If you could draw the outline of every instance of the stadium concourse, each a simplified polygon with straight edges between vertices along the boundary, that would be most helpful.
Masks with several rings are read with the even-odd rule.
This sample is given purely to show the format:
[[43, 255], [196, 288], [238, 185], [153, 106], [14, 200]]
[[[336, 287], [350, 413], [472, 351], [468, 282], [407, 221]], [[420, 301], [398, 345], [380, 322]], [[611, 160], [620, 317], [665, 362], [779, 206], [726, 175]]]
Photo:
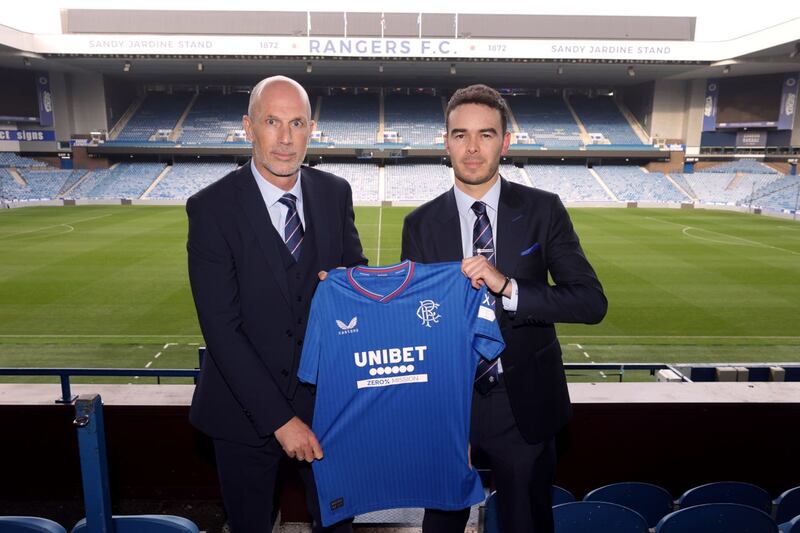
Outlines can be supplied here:
[[[399, 256], [399, 229], [405, 212], [451, 188], [454, 177], [444, 146], [446, 102], [458, 87], [482, 82], [499, 89], [509, 103], [511, 146], [499, 169], [506, 180], [556, 193], [567, 206], [609, 296], [610, 316], [597, 330], [560, 328], [575, 416], [558, 441], [560, 461], [555, 481], [579, 500], [607, 484], [636, 481], [657, 485], [663, 500], [658, 518], [642, 510], [651, 529], [668, 512], [690, 506], [689, 489], [717, 481], [748, 482], [711, 497], [761, 508], [770, 530], [791, 531], [800, 478], [800, 457], [792, 430], [800, 416], [800, 385], [797, 212], [800, 201], [800, 123], [796, 111], [800, 72], [800, 20], [767, 5], [745, 20], [734, 11], [672, 5], [656, 16], [652, 5], [626, 6], [626, 16], [604, 14], [602, 4], [576, 1], [564, 5], [564, 15], [541, 14], [531, 5], [516, 13], [393, 12], [355, 11], [243, 11], [162, 10], [41, 8], [18, 20], [0, 12], [0, 208], [0, 271], [0, 424], [9, 430], [0, 444], [4, 465], [0, 496], [0, 532], [3, 514], [47, 517], [69, 528], [104, 502], [118, 515], [171, 514], [191, 519], [204, 531], [226, 530], [210, 441], [190, 427], [187, 417], [201, 342], [185, 274], [185, 217], [181, 207], [188, 197], [247, 161], [251, 148], [241, 127], [251, 87], [266, 75], [287, 74], [308, 88], [315, 125], [305, 163], [341, 176], [350, 183], [365, 250], [373, 263], [382, 264]], [[280, 532], [309, 531], [297, 473], [288, 467], [282, 475]], [[419, 531], [420, 509], [384, 511], [356, 518], [357, 531]], [[497, 533], [492, 498], [473, 510], [468, 531]], [[107, 442], [108, 458], [90, 465], [81, 453], [88, 429]], [[97, 412], [80, 412], [91, 397]], [[93, 425], [99, 411], [105, 411], [106, 424]], [[738, 489], [758, 498], [743, 501]], [[484, 475], [487, 496], [494, 483]]]

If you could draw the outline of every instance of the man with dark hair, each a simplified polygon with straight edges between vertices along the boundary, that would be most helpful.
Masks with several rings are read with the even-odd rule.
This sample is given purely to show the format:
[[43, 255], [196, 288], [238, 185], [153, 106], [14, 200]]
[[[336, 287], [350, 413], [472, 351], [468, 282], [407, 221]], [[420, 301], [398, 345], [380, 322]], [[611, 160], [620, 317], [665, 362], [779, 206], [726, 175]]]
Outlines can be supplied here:
[[[351, 189], [344, 179], [302, 165], [313, 126], [307, 92], [295, 81], [279, 75], [262, 80], [253, 90], [243, 124], [253, 149], [251, 161], [189, 198], [186, 207], [189, 219], [188, 252], [189, 277], [200, 324], [207, 349], [190, 410], [191, 423], [213, 439], [223, 499], [232, 533], [261, 533], [272, 531], [273, 501], [278, 464], [286, 456], [299, 461], [299, 471], [306, 487], [306, 503], [314, 519], [313, 532], [321, 532], [319, 506], [310, 463], [324, 456], [316, 436], [310, 428], [314, 405], [314, 387], [298, 382], [297, 371], [311, 303], [319, 275], [337, 267], [367, 263], [355, 226]], [[348, 520], [325, 531], [351, 532]]]
[[[552, 532], [551, 489], [556, 461], [554, 435], [567, 423], [571, 410], [559, 343], [554, 326], [555, 322], [598, 323], [605, 315], [608, 306], [600, 283], [584, 255], [565, 208], [556, 194], [508, 182], [499, 175], [500, 158], [507, 153], [511, 137], [507, 129], [507, 104], [498, 92], [482, 84], [457, 90], [447, 105], [445, 145], [456, 177], [455, 187], [410, 213], [404, 221], [401, 257], [424, 263], [462, 260], [462, 270], [476, 288], [485, 284], [496, 299], [493, 306], [507, 347], [496, 364], [483, 360], [476, 375], [470, 435], [470, 447], [488, 457], [497, 489], [499, 518], [504, 533]], [[423, 527], [425, 533], [463, 533], [470, 510], [452, 511], [426, 509]]]

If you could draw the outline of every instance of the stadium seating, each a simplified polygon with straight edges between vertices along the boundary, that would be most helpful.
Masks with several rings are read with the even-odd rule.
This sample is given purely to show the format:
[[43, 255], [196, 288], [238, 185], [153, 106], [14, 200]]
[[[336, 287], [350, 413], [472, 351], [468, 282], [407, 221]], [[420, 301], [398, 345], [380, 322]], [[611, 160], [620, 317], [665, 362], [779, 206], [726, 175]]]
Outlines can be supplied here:
[[322, 163], [316, 166], [316, 168], [332, 173], [345, 179], [350, 183], [353, 194], [353, 202], [356, 204], [376, 204], [379, 200], [379, 171], [378, 166], [372, 163], [364, 162], [358, 163]]
[[666, 515], [673, 511], [673, 499], [669, 492], [659, 486], [647, 483], [635, 482], [622, 482], [608, 485], [592, 490], [584, 497], [583, 501], [601, 501], [619, 504], [636, 511], [644, 517], [650, 528], [654, 527]]
[[330, 141], [336, 144], [353, 145], [376, 144], [379, 125], [379, 94], [365, 94], [363, 95], [340, 95], [323, 97], [317, 127]]
[[683, 493], [677, 501], [678, 506], [682, 508], [711, 503], [730, 503], [750, 506], [765, 512], [771, 512], [772, 506], [772, 501], [769, 495], [764, 489], [750, 483], [725, 481], [709, 483], [690, 489]]
[[16, 201], [24, 199], [27, 195], [28, 191], [27, 187], [17, 182], [8, 170], [4, 168], [0, 168], [0, 199], [7, 201]]
[[746, 159], [726, 162], [703, 168], [698, 170], [698, 172], [707, 173], [735, 173], [737, 172], [753, 174], [779, 174], [778, 171], [758, 161]]
[[610, 201], [611, 199], [584, 165], [527, 165], [525, 168], [534, 187], [553, 192], [559, 195], [563, 202], [604, 201]]
[[186, 199], [201, 189], [216, 181], [236, 168], [235, 163], [201, 162], [182, 162], [173, 164], [169, 171], [147, 196], [151, 199]]
[[670, 183], [662, 173], [656, 172], [647, 173], [637, 166], [596, 166], [594, 169], [620, 201], [649, 201], [654, 202], [677, 203], [685, 201], [689, 199]]
[[775, 518], [778, 523], [783, 523], [788, 521], [797, 516], [800, 516], [800, 485], [784, 492], [773, 501], [775, 508]]
[[401, 95], [391, 94], [385, 97], [384, 112], [384, 131], [395, 131], [401, 138], [403, 145], [434, 145], [436, 138], [445, 128], [444, 116], [441, 97], [423, 94], [409, 95]]
[[156, 134], [159, 129], [173, 129], [192, 98], [192, 94], [188, 93], [169, 94], [157, 92], [150, 92], [116, 138], [115, 141], [149, 141], [152, 136]]
[[506, 97], [520, 130], [527, 133], [538, 144], [551, 148], [575, 148], [583, 145], [578, 126], [562, 98], [558, 96], [545, 96], [539, 97], [527, 95]]
[[20, 156], [14, 153], [0, 152], [0, 167], [43, 167], [48, 165], [43, 162], [29, 158]]
[[232, 131], [242, 129], [242, 118], [247, 112], [249, 95], [244, 93], [235, 93], [230, 95], [212, 94], [199, 94], [181, 127], [182, 132], [178, 140], [181, 144], [220, 144], [224, 143]]
[[[130, 516], [113, 516], [112, 519], [114, 529], [114, 533], [199, 533], [199, 530], [195, 524], [189, 520], [178, 516], [162, 515], [132, 515]], [[85, 518], [76, 524], [70, 533], [86, 533], [90, 531]]]
[[614, 145], [642, 145], [642, 142], [632, 129], [630, 125], [620, 111], [612, 97], [606, 96], [599, 96], [592, 98], [582, 95], [571, 95], [570, 103], [583, 123], [588, 133], [600, 133]]
[[710, 503], [677, 510], [664, 517], [655, 528], [656, 533], [778, 533], [778, 527], [769, 515], [758, 509], [749, 506], [731, 503]]
[[448, 167], [440, 164], [398, 164], [394, 165], [386, 165], [385, 169], [386, 189], [386, 200], [401, 202], [423, 202], [431, 199], [449, 189], [453, 183]]
[[523, 185], [527, 185], [527, 183], [522, 176], [520, 169], [513, 165], [501, 164], [499, 169], [500, 173], [503, 177], [509, 181], [517, 183]]
[[787, 210], [795, 210], [797, 207], [798, 191], [800, 191], [800, 176], [784, 175], [780, 175], [777, 179], [756, 190], [753, 196], [753, 205], [778, 211]]
[[779, 525], [779, 529], [780, 533], [800, 533], [800, 514], [794, 518], [790, 520]]
[[66, 529], [57, 523], [48, 519], [35, 517], [21, 516], [0, 516], [0, 533], [66, 533]]
[[71, 170], [41, 169], [36, 167], [27, 169], [20, 169], [19, 172], [27, 184], [27, 190], [21, 199], [26, 200], [42, 200], [58, 198], [61, 192], [85, 174], [86, 170]]
[[554, 529], [556, 533], [604, 533], [608, 532], [623, 533], [648, 533], [647, 521], [637, 512], [617, 504], [605, 502], [594, 502], [580, 501], [553, 506]]
[[553, 506], [576, 501], [574, 495], [568, 490], [562, 487], [553, 484], [552, 491], [552, 504]]
[[121, 163], [110, 169], [91, 171], [87, 177], [67, 196], [71, 198], [88, 198], [111, 199], [127, 198], [136, 199], [140, 197], [164, 169], [166, 165], [161, 163]]

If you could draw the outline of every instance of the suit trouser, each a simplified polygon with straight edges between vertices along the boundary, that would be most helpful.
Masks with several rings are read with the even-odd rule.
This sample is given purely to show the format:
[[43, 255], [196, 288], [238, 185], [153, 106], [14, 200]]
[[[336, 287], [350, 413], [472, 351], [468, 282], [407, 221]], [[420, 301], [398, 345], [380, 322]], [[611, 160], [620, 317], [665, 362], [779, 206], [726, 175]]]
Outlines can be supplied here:
[[[215, 439], [214, 443], [218, 474], [224, 503], [232, 533], [271, 533], [273, 525], [273, 506], [277, 474], [280, 462], [285, 456], [280, 443], [271, 435], [263, 445], [255, 447], [233, 442]], [[348, 533], [352, 531], [351, 520], [344, 521], [328, 528], [322, 528], [320, 521], [320, 513], [316, 488], [310, 463], [298, 462], [298, 468], [301, 479], [305, 487], [306, 504], [313, 521], [312, 532]], [[309, 387], [300, 385], [292, 402], [295, 411], [303, 421], [310, 424], [311, 414], [313, 410], [313, 396]]]
[[[552, 489], [556, 460], [554, 438], [535, 444], [529, 444], [522, 436], [517, 427], [511, 408], [507, 392], [502, 381], [487, 394], [473, 393], [470, 439], [473, 454], [479, 451], [484, 453], [488, 458], [497, 490], [497, 505], [502, 533], [553, 533], [552, 503]], [[423, 524], [423, 533], [463, 533], [469, 516], [469, 509], [458, 511], [446, 511], [426, 509]]]

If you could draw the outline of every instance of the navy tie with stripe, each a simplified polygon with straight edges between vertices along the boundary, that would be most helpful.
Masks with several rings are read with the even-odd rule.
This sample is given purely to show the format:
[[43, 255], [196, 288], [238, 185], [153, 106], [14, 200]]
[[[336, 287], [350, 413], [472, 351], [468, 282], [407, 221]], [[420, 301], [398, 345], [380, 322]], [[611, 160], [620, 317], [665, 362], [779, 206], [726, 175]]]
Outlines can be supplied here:
[[286, 245], [296, 262], [299, 260], [304, 233], [303, 227], [300, 218], [296, 205], [297, 198], [292, 193], [285, 193], [278, 201], [288, 208], [284, 225], [284, 238]]
[[[497, 264], [491, 225], [484, 202], [476, 201], [471, 207], [476, 216], [476, 220], [473, 229], [473, 255], [484, 255], [492, 265]], [[478, 365], [475, 378], [475, 387], [481, 394], [485, 394], [497, 384], [499, 375], [497, 364], [499, 360], [490, 361], [482, 357]], [[488, 301], [493, 308], [496, 300], [491, 294], [487, 294]]]

